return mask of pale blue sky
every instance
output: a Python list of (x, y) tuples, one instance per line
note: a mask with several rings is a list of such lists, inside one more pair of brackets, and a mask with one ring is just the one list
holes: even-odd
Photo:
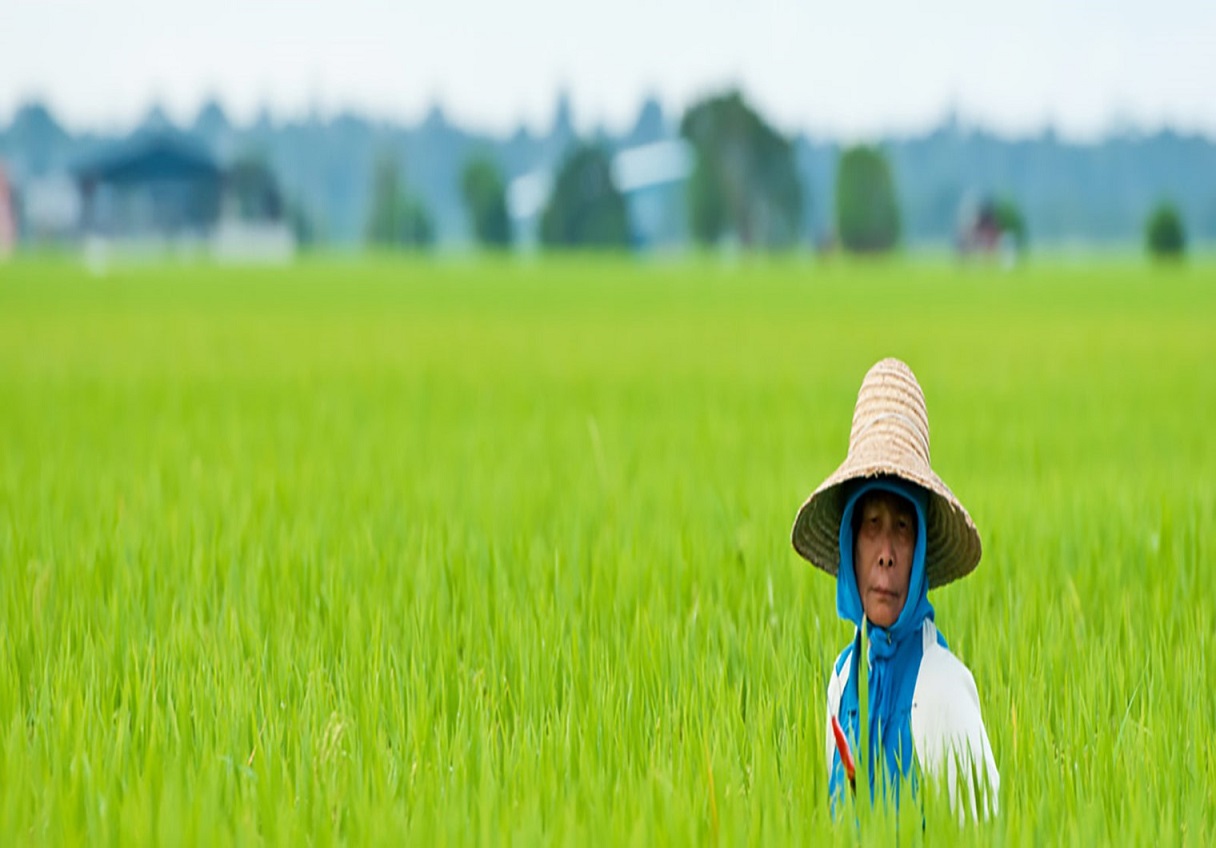
[(491, 131), (507, 131), (522, 121), (537, 130), (548, 125), (559, 86), (571, 92), (576, 124), (620, 128), (631, 122), (642, 97), (652, 91), (674, 113), (705, 92), (736, 81), (782, 129), (851, 137), (925, 128), (955, 106), (965, 118), (1011, 134), (1033, 133), (1050, 123), (1074, 138), (1097, 135), (1113, 125), (1172, 126), (1216, 135), (1216, 0), (1107, 1), (1035, 0), (1001, 4), (962, 0), (857, 0), (827, 4), (786, 0), (619, 0), (591, 3), (552, 0), (392, 2), (353, 0), (0, 0), (0, 121), (31, 94), (47, 98), (64, 121), (76, 126), (122, 129), (158, 100), (179, 120), (191, 118), (206, 95), (217, 94), (236, 118), (249, 118), (265, 102), (277, 116), (302, 114), (314, 105), (326, 114), (348, 105), (378, 116), (414, 121), (439, 99), (455, 120)]

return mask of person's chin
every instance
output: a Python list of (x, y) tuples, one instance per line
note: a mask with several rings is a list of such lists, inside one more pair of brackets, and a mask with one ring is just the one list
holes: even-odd
[(884, 593), (875, 593), (872, 604), (874, 614), (868, 615), (872, 623), (884, 628), (892, 626), (898, 618), (900, 607), (898, 598)]

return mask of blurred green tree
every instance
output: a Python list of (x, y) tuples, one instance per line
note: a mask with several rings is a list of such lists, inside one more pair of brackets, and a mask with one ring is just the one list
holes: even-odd
[(1011, 197), (1006, 196), (997, 199), (994, 204), (994, 213), (997, 226), (1001, 233), (1008, 234), (1012, 237), (1019, 252), (1026, 249), (1028, 242), (1028, 232), (1024, 217), (1019, 206)]
[(846, 250), (861, 253), (873, 253), (889, 251), (897, 245), (900, 237), (900, 219), (893, 177), (886, 156), (876, 147), (862, 145), (849, 148), (842, 153), (838, 164), (836, 184), (836, 216), (839, 239)]
[(697, 102), (685, 112), (680, 128), (681, 135), (692, 145), (696, 157), (688, 188), (689, 225), (695, 240), (709, 246), (726, 237), (733, 237), (746, 247), (780, 248), (795, 244), (801, 235), (804, 197), (791, 142), (780, 134), (745, 102), (740, 92), (732, 91)]
[(248, 152), (238, 158), (227, 170), (225, 175), (226, 191), (236, 217), (247, 221), (278, 221), (284, 218), (286, 204), (267, 156), (259, 152)]
[(1185, 252), (1186, 242), (1185, 231), (1180, 213), (1172, 202), (1162, 201), (1154, 209), (1147, 220), (1145, 229), (1146, 247), (1151, 256), (1161, 258), (1180, 258)]
[(384, 153), (378, 159), (374, 169), (371, 208), (367, 230), (367, 239), (370, 244), (384, 247), (395, 246), (426, 248), (433, 244), (435, 232), (433, 221), (422, 200), (412, 196), (405, 191), (396, 157)]
[(461, 179), (461, 190), (475, 238), (483, 246), (493, 248), (507, 248), (511, 242), (511, 226), (507, 208), (505, 185), (502, 175), (496, 163), (487, 155), (479, 155), (469, 160), (464, 167)]
[(575, 147), (562, 163), (546, 206), (542, 212), (539, 235), (542, 244), (552, 247), (594, 247), (603, 248), (626, 247), (630, 244), (631, 231), (626, 200), (612, 180), (610, 157), (602, 146), (582, 144)]

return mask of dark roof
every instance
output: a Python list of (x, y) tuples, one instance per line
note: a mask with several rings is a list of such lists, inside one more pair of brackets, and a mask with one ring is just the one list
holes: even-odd
[(77, 180), (125, 184), (171, 179), (219, 179), (222, 170), (210, 154), (195, 143), (176, 135), (157, 134), (137, 136), (119, 144), (75, 168)]

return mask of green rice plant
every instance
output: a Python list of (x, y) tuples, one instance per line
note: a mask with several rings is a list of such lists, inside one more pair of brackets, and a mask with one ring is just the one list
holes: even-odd
[[(1210, 844), (1216, 835), (1214, 611), (1208, 574), (1216, 525), (1216, 291), (1213, 268), (1199, 261), (1165, 275), (1141, 264), (1029, 265), (1012, 274), (940, 263), (647, 262), (576, 257), (540, 261), (312, 260), (283, 270), (131, 264), (94, 278), (71, 262), (20, 261), (0, 267), (0, 830), (19, 844), (400, 844), (857, 844), (897, 836), (911, 844)], [(835, 615), (833, 583), (794, 555), (788, 537), (797, 505), (843, 459), (855, 395), (866, 368), (887, 354), (907, 360), (927, 392), (935, 466), (976, 518), (986, 550), (975, 574), (932, 595), (942, 632), (975, 675), (1002, 779), (999, 817), (961, 827), (947, 805), (926, 791), (922, 822), (867, 809), (833, 822), (827, 803), (823, 696), (830, 664), (852, 633)]]

